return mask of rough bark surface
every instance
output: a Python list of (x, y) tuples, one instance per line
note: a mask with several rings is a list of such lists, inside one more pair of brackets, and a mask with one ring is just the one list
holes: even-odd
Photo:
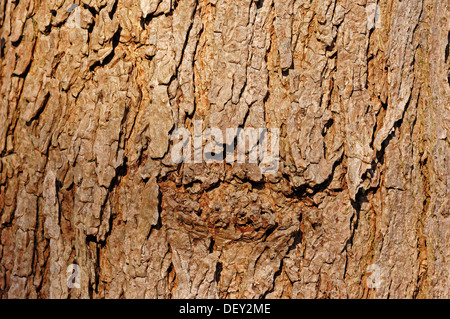
[[(449, 9), (447, 0), (139, 0), (0, 0), (1, 65), (0, 83), (0, 297), (9, 298), (450, 298), (450, 162)], [(251, 164), (173, 164), (169, 158), (173, 143), (169, 134), (182, 126), (193, 132), (194, 120), (202, 120), (206, 127), (280, 128), (280, 167), (276, 175), (263, 175)], [(68, 265), (79, 264), (81, 288), (68, 288)], [(366, 283), (377, 264), (381, 283), (376, 289)]]

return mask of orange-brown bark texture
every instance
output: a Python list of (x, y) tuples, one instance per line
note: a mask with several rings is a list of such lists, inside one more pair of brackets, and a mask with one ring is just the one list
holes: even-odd
[[(13, 0), (0, 0), (0, 298), (431, 298), (450, 298), (450, 165), (449, 6), (445, 0)], [(262, 174), (253, 163), (174, 163), (170, 157), (175, 144), (170, 135), (179, 127), (193, 132), (195, 120), (202, 121), (202, 128), (279, 128), (279, 168), (274, 174)], [(73, 265), (77, 265), (76, 278), (80, 285), (72, 285)]]

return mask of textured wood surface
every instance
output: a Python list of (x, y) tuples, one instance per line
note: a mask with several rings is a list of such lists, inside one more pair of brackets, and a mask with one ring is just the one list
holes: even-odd
[[(0, 298), (450, 298), (450, 274), (450, 165), (449, 8), (446, 0), (139, 0), (0, 0), (1, 67), (0, 72)], [(173, 164), (169, 158), (174, 144), (169, 135), (181, 126), (193, 132), (195, 120), (202, 120), (204, 128), (280, 128), (280, 167), (276, 175), (263, 175), (251, 164)], [(71, 263), (79, 266), (80, 289), (67, 286)], [(377, 288), (367, 283), (377, 275)]]

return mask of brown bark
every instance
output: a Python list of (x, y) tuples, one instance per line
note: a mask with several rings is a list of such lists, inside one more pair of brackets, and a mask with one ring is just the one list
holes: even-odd
[[(0, 84), (0, 297), (4, 298), (444, 298), (450, 298), (450, 216), (449, 187), (450, 165), (449, 8), (446, 0), (238, 0), (16, 0), (0, 0), (1, 65)], [(169, 158), (174, 145), (169, 136), (176, 128), (187, 127), (192, 133), (194, 120), (202, 120), (206, 127), (280, 128), (280, 166), (276, 175), (261, 175), (253, 164), (173, 164)], [(81, 287), (68, 288), (68, 265), (78, 264)], [(375, 271), (378, 266), (380, 285), (376, 288), (368, 284)]]

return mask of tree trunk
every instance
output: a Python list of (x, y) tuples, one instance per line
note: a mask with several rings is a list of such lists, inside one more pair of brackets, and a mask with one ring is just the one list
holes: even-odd
[[(5, 298), (450, 298), (450, 275), (450, 163), (449, 8), (446, 0), (236, 0), (0, 0), (1, 60), (0, 81), (0, 297)], [(258, 164), (247, 162), (174, 162), (174, 132), (185, 127), (193, 137), (199, 122), (204, 135), (207, 128), (279, 129), (279, 170), (265, 175)], [(192, 149), (203, 150), (207, 141), (194, 145)]]

